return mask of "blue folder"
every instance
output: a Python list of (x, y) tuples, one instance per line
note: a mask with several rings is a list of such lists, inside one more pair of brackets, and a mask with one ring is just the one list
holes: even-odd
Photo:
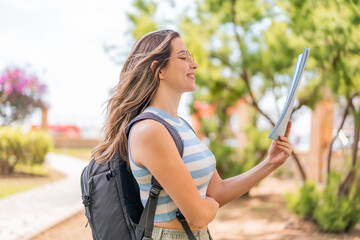
[(280, 117), (277, 122), (275, 126), (272, 130), (268, 137), (275, 140), (279, 139), (279, 136), (284, 136), (285, 134), (286, 128), (292, 112), (294, 103), (296, 98), (299, 87), (305, 67), (310, 51), (310, 49), (306, 48), (304, 48), (303, 53), (298, 56), (295, 68), (294, 74), (293, 74), (291, 86), (288, 93), (287, 98), (283, 107)]

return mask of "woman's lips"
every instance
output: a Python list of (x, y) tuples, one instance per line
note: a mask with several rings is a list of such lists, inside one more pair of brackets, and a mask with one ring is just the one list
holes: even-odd
[(193, 75), (195, 74), (187, 74), (187, 77), (193, 79), (191, 80), (196, 80), (195, 76)]

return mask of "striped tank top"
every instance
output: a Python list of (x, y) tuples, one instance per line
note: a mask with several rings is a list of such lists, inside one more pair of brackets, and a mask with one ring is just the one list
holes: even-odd
[[(215, 157), (205, 144), (199, 140), (199, 139), (187, 124), (180, 118), (176, 118), (164, 111), (154, 107), (148, 107), (144, 112), (151, 112), (161, 117), (173, 126), (181, 137), (184, 148), (182, 159), (189, 170), (190, 173), (201, 196), (205, 198), (209, 181), (213, 175), (216, 167), (216, 162)], [(145, 206), (149, 196), (149, 191), (151, 187), (151, 180), (152, 176), (148, 169), (136, 164), (131, 157), (130, 144), (128, 152), (129, 156), (131, 170), (140, 188), (140, 195), (143, 206)], [(169, 221), (176, 218), (176, 211), (177, 207), (169, 195), (163, 189), (160, 193), (156, 209), (154, 222), (160, 222)]]

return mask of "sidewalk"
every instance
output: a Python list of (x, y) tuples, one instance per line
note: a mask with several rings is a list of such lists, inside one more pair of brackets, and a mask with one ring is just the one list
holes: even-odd
[(67, 175), (68, 176), (64, 179), (22, 192), (0, 199), (0, 240), (27, 240), (41, 232), (69, 217), (80, 211), (83, 207), (81, 201), (80, 178), (81, 171), (87, 164), (87, 162), (76, 158), (61, 154), (49, 153), (46, 157), (46, 164), (52, 168)]

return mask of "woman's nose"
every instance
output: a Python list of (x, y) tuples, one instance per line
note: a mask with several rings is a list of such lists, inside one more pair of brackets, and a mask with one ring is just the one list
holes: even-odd
[(197, 62), (196, 64), (195, 60), (192, 60), (190, 64), (190, 67), (193, 69), (197, 69), (198, 67)]

